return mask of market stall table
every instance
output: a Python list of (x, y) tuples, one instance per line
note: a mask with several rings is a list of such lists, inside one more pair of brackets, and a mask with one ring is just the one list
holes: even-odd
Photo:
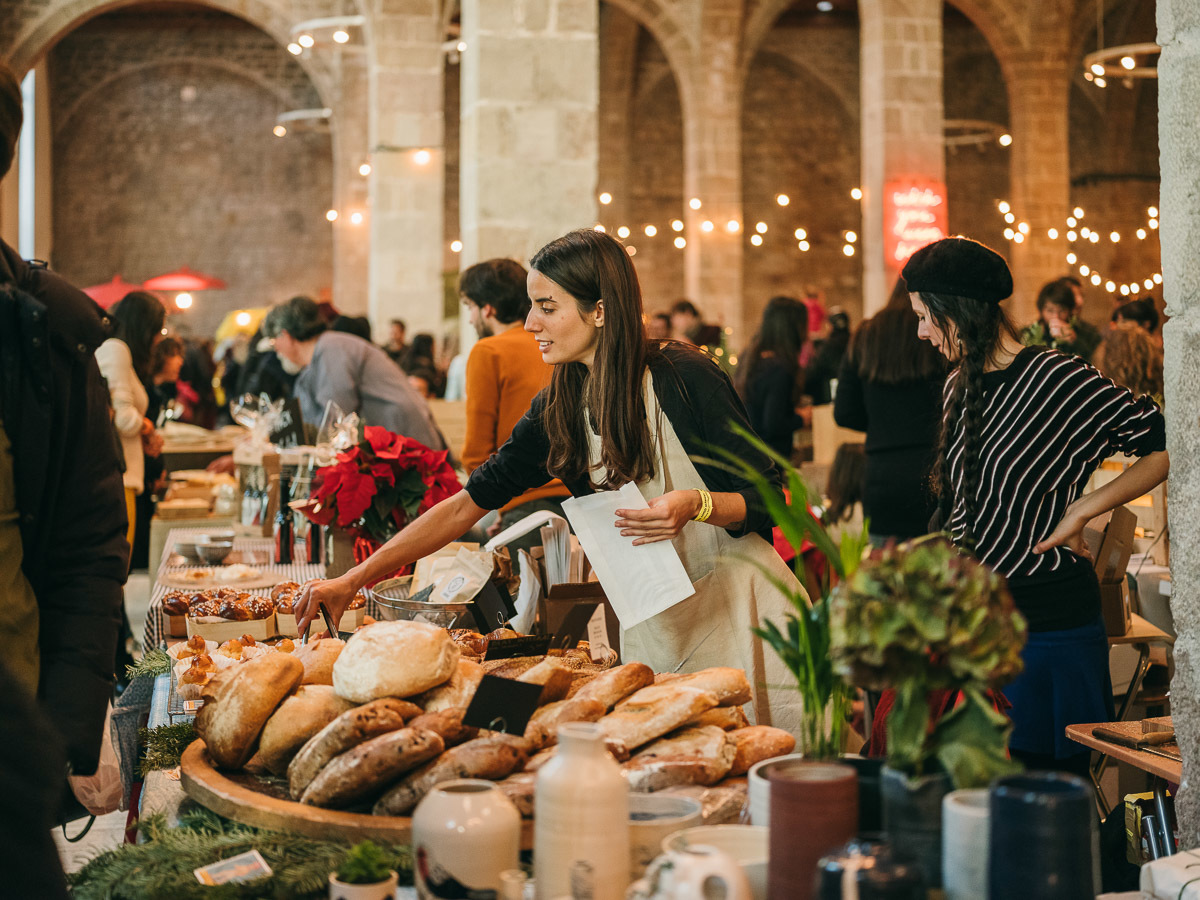
[[(1101, 727), (1131, 731), (1129, 724), (1120, 721), (1113, 723), (1098, 723), (1071, 725), (1066, 728), (1066, 734), (1071, 740), (1100, 752), (1102, 761), (1111, 758), (1149, 773), (1152, 777), (1152, 787), (1158, 819), (1158, 839), (1167, 856), (1174, 853), (1174, 843), (1170, 825), (1170, 811), (1173, 807), (1173, 800), (1165, 794), (1168, 783), (1178, 785), (1182, 779), (1182, 762), (1155, 752), (1127, 747), (1095, 736), (1094, 729)], [(1093, 777), (1100, 802), (1106, 806), (1098, 781)]]

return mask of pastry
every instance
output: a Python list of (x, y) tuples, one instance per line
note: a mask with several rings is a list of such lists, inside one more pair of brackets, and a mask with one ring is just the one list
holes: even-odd
[(357, 592), (347, 608), (349, 610), (355, 610), (363, 608), (366, 604), (366, 597), (361, 591)]
[(237, 639), (231, 639), (220, 645), (219, 652), (232, 659), (241, 660), (243, 655), (243, 645), (241, 641)]
[(250, 613), (250, 618), (254, 620), (259, 620), (269, 618), (275, 611), (275, 606), (268, 598), (261, 596), (251, 596), (244, 602)]
[(469, 629), (451, 629), (449, 633), (451, 637), (460, 647), (463, 651), (481, 658), (486, 652), (488, 639), (477, 632)]
[(383, 696), (408, 697), (421, 693), (447, 681), (455, 671), (460, 653), (445, 629), (424, 623), (402, 620), (376, 623), (353, 634), (333, 666), (333, 684), (339, 695), (356, 702), (363, 703)]
[(164, 612), (173, 616), (182, 616), (187, 614), (189, 607), (187, 596), (183, 591), (173, 591), (164, 596), (162, 604)]
[(188, 610), (188, 618), (217, 617), (220, 615), (221, 605), (220, 601), (213, 599), (206, 599), (191, 605)]
[(267, 769), (279, 776), (284, 776), (292, 759), (308, 740), (340, 715), (353, 707), (349, 702), (337, 697), (330, 685), (301, 685), (295, 693), (285, 699), (264, 726), (259, 745), (259, 755)]
[(404, 727), (406, 721), (413, 719), (420, 714), (420, 709), (411, 703), (393, 698), (383, 698), (349, 710), (327, 724), (302, 747), (288, 766), (287, 772), (290, 795), (298, 800), (310, 783), (330, 760), (366, 740)]
[(761, 761), (791, 753), (795, 748), (796, 740), (790, 733), (775, 727), (754, 725), (731, 731), (727, 734), (735, 746), (735, 754), (729, 774), (734, 776), (746, 774), (752, 766)]
[(241, 768), (250, 758), (256, 749), (263, 726), (286, 696), (297, 687), (303, 674), (303, 665), (290, 654), (268, 653), (240, 665), (231, 667), (217, 674), (205, 687), (202, 695), (205, 701), (195, 719), (196, 730), (205, 743), (212, 759), (220, 766), (231, 769)]
[(506, 736), (493, 736), (474, 740), (445, 751), (439, 757), (406, 776), (384, 794), (374, 805), (373, 812), (378, 815), (408, 815), (431, 789), (446, 781), (462, 778), (503, 779), (518, 769), (527, 759), (528, 753), (521, 743)]
[(291, 653), (295, 650), (295, 645), (292, 639), (285, 637), (276, 642), (274, 646), (277, 652)]
[(577, 692), (574, 696), (598, 700), (604, 704), (606, 709), (610, 709), (622, 700), (639, 690), (654, 683), (654, 674), (650, 667), (638, 662), (632, 662), (602, 672)]
[(201, 635), (197, 634), (190, 637), (176, 655), (175, 659), (179, 660), (207, 653), (207, 641)]
[(193, 656), (189, 669), (195, 670), (207, 673), (215, 673), (217, 669), (216, 665), (211, 657), (205, 653)]
[(301, 796), (300, 803), (325, 807), (342, 807), (364, 798), (379, 794), (403, 774), (441, 754), (444, 748), (442, 739), (431, 731), (406, 727), (365, 741), (330, 761), (312, 781)]
[(533, 819), (536, 778), (536, 774), (530, 770), (513, 774), (498, 782), (497, 786), (500, 790), (514, 805), (523, 818)]
[(347, 643), (337, 638), (319, 638), (295, 648), (293, 652), (296, 658), (302, 662), (304, 669), (303, 684), (333, 684), (333, 666)]
[(293, 595), (299, 592), (300, 586), (297, 582), (291, 581), (283, 581), (274, 586), (270, 592), (270, 598), (275, 601), (279, 600), (281, 596), (288, 594)]
[(626, 757), (629, 752), (669, 732), (719, 704), (717, 694), (699, 688), (670, 682), (643, 688), (628, 698), (612, 713), (599, 721), (607, 737), (610, 751), (620, 758)]
[(234, 599), (227, 599), (220, 602), (218, 615), (224, 619), (234, 621), (249, 621), (252, 617), (249, 608), (245, 602)]
[(256, 639), (251, 634), (243, 634), (239, 639), (244, 649), (254, 647), (257, 645)]
[(460, 658), (454, 672), (448, 681), (414, 698), (412, 700), (428, 712), (458, 707), (464, 708), (468, 706), (484, 674), (483, 668), (479, 664), (468, 659)]
[(654, 741), (622, 765), (632, 792), (649, 792), (680, 784), (712, 785), (729, 774), (734, 761), (736, 749), (735, 744), (724, 730), (716, 726), (701, 726), (682, 729), (667, 737)]
[(274, 602), (275, 611), (281, 614), (290, 615), (294, 614), (294, 607), (295, 595), (289, 593), (273, 598)]

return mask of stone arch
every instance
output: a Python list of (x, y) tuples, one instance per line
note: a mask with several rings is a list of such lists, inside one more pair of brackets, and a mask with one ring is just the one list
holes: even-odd
[(680, 97), (681, 106), (686, 120), (693, 105), (691, 79), (687, 77), (692, 65), (695, 49), (681, 28), (676, 16), (666, 10), (661, 0), (605, 0), (627, 14), (644, 27), (661, 48), (671, 68)]
[[(64, 35), (88, 20), (102, 14), (138, 4), (139, 0), (66, 0), (35, 20), (16, 35), (7, 51), (9, 65), (19, 74), (29, 70)], [(199, 0), (203, 5), (239, 18), (258, 28), (284, 47), (290, 42), (292, 22), (285, 9), (269, 0)], [(335, 95), (335, 84), (331, 71), (309, 56), (296, 58), (314, 85), (324, 104), (328, 106)]]
[(755, 61), (767, 62), (783, 71), (787, 72), (799, 80), (807, 80), (819, 84), (822, 89), (838, 99), (843, 114), (852, 119), (858, 119), (858, 96), (857, 85), (849, 86), (827, 77), (826, 73), (813, 66), (806, 65), (803, 61), (769, 51), (760, 51), (755, 57)]
[(205, 57), (180, 56), (165, 60), (158, 60), (126, 66), (115, 72), (99, 80), (78, 97), (72, 103), (55, 121), (54, 126), (56, 131), (64, 127), (86, 101), (113, 83), (134, 73), (169, 66), (184, 64), (196, 65), (220, 70), (252, 83), (263, 90), (273, 95), (286, 106), (294, 99), (290, 91), (279, 85), (271, 82), (258, 73), (237, 64)]

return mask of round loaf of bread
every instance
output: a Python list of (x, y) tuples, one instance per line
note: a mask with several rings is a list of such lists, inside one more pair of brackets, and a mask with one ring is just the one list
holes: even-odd
[(276, 775), (285, 776), (290, 761), (309, 739), (341, 714), (355, 707), (352, 703), (336, 696), (331, 685), (302, 685), (279, 706), (263, 728), (258, 752), (267, 768)]
[(381, 697), (409, 697), (430, 689), (448, 680), (455, 671), (459, 658), (459, 650), (445, 629), (424, 623), (409, 621), (378, 622), (355, 633), (348, 642), (333, 667), (333, 686), (339, 696), (357, 703), (365, 703)]
[(310, 684), (333, 685), (333, 666), (347, 643), (338, 638), (321, 638), (295, 647), (293, 651), (296, 658), (300, 660), (304, 667), (304, 675), (301, 684)]
[(202, 696), (205, 700), (196, 717), (195, 726), (213, 760), (224, 768), (236, 769), (242, 767), (255, 752), (263, 726), (287, 695), (297, 687), (303, 674), (303, 665), (290, 654), (268, 653), (251, 660), (231, 667), (219, 673), (205, 687)]

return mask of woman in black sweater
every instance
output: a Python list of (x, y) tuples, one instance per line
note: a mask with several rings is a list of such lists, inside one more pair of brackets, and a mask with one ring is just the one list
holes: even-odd
[[(943, 425), (936, 478), (940, 517), (953, 539), (1006, 579), (1016, 605), (1028, 620), (1029, 636), (1022, 654), (1025, 669), (1004, 691), (1012, 704), (1010, 752), (1029, 767), (1059, 769), (1086, 776), (1090, 752), (1064, 735), (1066, 725), (1111, 720), (1113, 714), (1106, 633), (1100, 614), (1100, 588), (1081, 533), (1090, 520), (1144, 494), (1165, 480), (1169, 469), (1163, 416), (1150, 398), (1137, 398), (1078, 357), (1023, 345), (1000, 303), (1012, 293), (1012, 279), (1003, 257), (966, 238), (947, 238), (922, 248), (910, 258), (903, 272), (920, 334), (955, 365), (945, 387)], [(1083, 489), (1099, 462), (1118, 451), (1142, 457), (1106, 486), (1085, 495)]]
[(928, 479), (936, 453), (946, 367), (944, 357), (917, 336), (917, 322), (903, 281), (898, 279), (886, 308), (860, 326), (841, 368), (834, 400), (834, 416), (838, 426), (866, 432), (866, 479), (862, 508), (873, 538), (881, 543), (889, 539), (905, 540), (927, 533), (936, 504)]
[(770, 299), (765, 307), (760, 328), (749, 350), (744, 355), (740, 371), (739, 386), (753, 430), (782, 458), (791, 459), (795, 431), (806, 425), (806, 420), (797, 411), (803, 373), (800, 363), (800, 354), (808, 338), (808, 309), (800, 300), (786, 296), (777, 296)]

